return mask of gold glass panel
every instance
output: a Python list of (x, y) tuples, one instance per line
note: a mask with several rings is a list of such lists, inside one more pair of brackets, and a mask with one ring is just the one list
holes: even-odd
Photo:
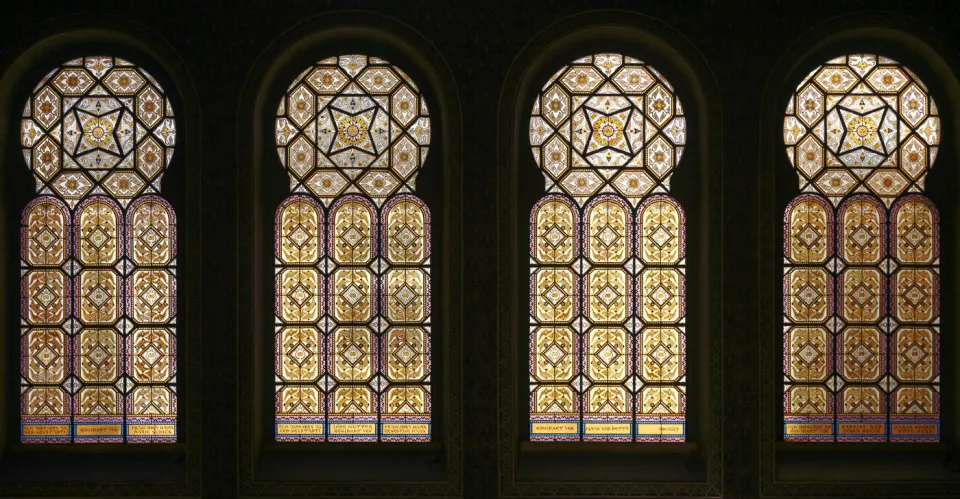
[(323, 341), (319, 330), (315, 327), (302, 326), (296, 327), (291, 326), (282, 328), (277, 339), (279, 374), (285, 381), (296, 382), (314, 381), (319, 378), (323, 362)]
[(403, 382), (422, 381), (429, 372), (429, 359), (428, 352), (429, 338), (428, 333), (421, 327), (394, 327), (387, 331), (385, 339), (386, 351), (386, 376), (390, 382)]
[(134, 203), (128, 217), (130, 248), (130, 258), (136, 265), (153, 266), (160, 266), (169, 264), (174, 256), (175, 242), (173, 241), (175, 221), (175, 216), (172, 209), (166, 203), (155, 197), (147, 197)]
[(587, 273), (587, 318), (594, 322), (612, 322), (619, 323), (625, 321), (630, 313), (630, 293), (626, 271), (621, 268), (594, 268)]
[(322, 214), (318, 206), (313, 202), (306, 199), (297, 198), (282, 205), (278, 219), (279, 241), (279, 260), (285, 264), (312, 264), (319, 262), (321, 247), (321, 236)]
[(342, 265), (355, 264), (363, 265), (368, 263), (372, 260), (373, 252), (373, 237), (374, 215), (369, 206), (360, 201), (349, 199), (334, 208), (332, 227), (333, 231), (333, 248), (332, 255), (335, 262)]
[(884, 255), (884, 216), (878, 203), (868, 198), (856, 198), (842, 206), (840, 211), (841, 237), (841, 255), (848, 264), (859, 265), (867, 265), (878, 264)]
[(372, 333), (369, 329), (361, 327), (339, 327), (331, 334), (331, 356), (333, 364), (333, 374), (340, 382), (364, 382), (369, 380), (372, 376), (375, 368), (374, 364), (375, 358), (375, 343)]
[(42, 201), (36, 202), (27, 207), (23, 222), (24, 258), (28, 265), (45, 266), (58, 266), (64, 263), (70, 254), (68, 243), (69, 228), (71, 221), (64, 205), (60, 202), (51, 197), (42, 197)]
[(787, 257), (792, 263), (805, 264), (825, 263), (832, 254), (832, 210), (821, 199), (810, 195), (804, 198), (798, 198), (787, 211), (788, 243)]
[(54, 328), (30, 329), (25, 338), (27, 355), (26, 359), (25, 374), (30, 383), (39, 384), (59, 384), (66, 378), (70, 351), (69, 341), (63, 330)]
[(62, 323), (69, 314), (69, 304), (67, 292), (70, 284), (66, 275), (58, 270), (32, 270), (27, 272), (23, 279), (25, 298), (25, 319), (29, 324), (38, 325), (56, 325)]
[(535, 228), (535, 251), (534, 258), (541, 263), (571, 263), (576, 253), (575, 243), (576, 237), (576, 215), (569, 201), (558, 198), (550, 200), (535, 208), (534, 220)]
[(785, 289), (786, 315), (793, 322), (824, 322), (832, 312), (831, 304), (833, 293), (832, 279), (824, 269), (803, 267), (790, 269), (785, 277)]
[(132, 379), (138, 383), (164, 383), (170, 381), (176, 371), (176, 361), (174, 354), (176, 348), (175, 337), (169, 329), (161, 328), (140, 328), (134, 330), (128, 339), (130, 356), (127, 360)]
[(621, 382), (625, 381), (632, 364), (632, 339), (623, 328), (593, 328), (586, 335), (586, 351), (587, 373), (591, 381), (600, 383), (605, 382)]
[(396, 322), (421, 322), (426, 316), (425, 286), (428, 277), (421, 269), (390, 269), (386, 274), (386, 314), (389, 321)]
[(94, 198), (91, 202), (85, 203), (80, 207), (77, 217), (79, 260), (83, 265), (109, 266), (115, 264), (119, 257), (120, 230), (118, 212), (113, 204), (104, 198)]
[(673, 323), (679, 321), (683, 316), (684, 283), (682, 274), (677, 269), (645, 269), (641, 274), (640, 282), (641, 304), (641, 319), (649, 323)]
[(306, 268), (288, 268), (281, 271), (278, 277), (279, 305), (279, 313), (283, 321), (294, 322), (314, 322), (320, 318), (320, 276), (316, 269)]
[(639, 215), (640, 258), (644, 263), (654, 265), (664, 265), (679, 264), (683, 256), (683, 235), (684, 225), (682, 213), (677, 205), (673, 202), (665, 200), (657, 200), (652, 202), (645, 203)]
[(411, 200), (401, 200), (391, 205), (385, 217), (386, 243), (386, 259), (392, 264), (418, 264), (424, 262), (427, 256), (426, 224), (427, 216), (422, 206)]
[(350, 322), (364, 322), (370, 320), (374, 314), (373, 307), (374, 277), (368, 268), (346, 267), (338, 269), (333, 273), (331, 294), (333, 294), (333, 316), (337, 321)]
[(576, 373), (577, 364), (576, 360), (578, 339), (572, 329), (565, 327), (539, 327), (534, 334), (534, 346), (533, 350), (535, 357), (533, 374), (539, 382), (569, 382)]
[(130, 312), (134, 320), (141, 324), (162, 324), (170, 321), (173, 317), (172, 309), (175, 302), (175, 278), (168, 270), (135, 270), (130, 281), (131, 308)]
[(120, 361), (119, 344), (119, 336), (113, 329), (87, 329), (80, 332), (78, 340), (79, 366), (78, 373), (81, 381), (92, 383), (110, 383), (118, 379)]
[(640, 373), (643, 379), (648, 382), (678, 382), (683, 374), (685, 352), (684, 351), (685, 337), (678, 328), (660, 327), (644, 328), (640, 337), (641, 365)]
[(629, 234), (630, 218), (625, 206), (618, 201), (603, 199), (588, 206), (586, 216), (587, 221), (586, 226), (587, 256), (593, 263), (602, 264), (616, 264), (625, 262), (631, 249)]
[(79, 314), (80, 320), (87, 324), (113, 325), (120, 317), (120, 278), (111, 270), (83, 270), (79, 276), (79, 283), (77, 291), (79, 295)]
[(576, 303), (578, 294), (576, 290), (576, 279), (572, 271), (568, 269), (541, 268), (534, 273), (535, 299), (535, 318), (542, 323), (568, 322), (573, 320), (576, 310)]

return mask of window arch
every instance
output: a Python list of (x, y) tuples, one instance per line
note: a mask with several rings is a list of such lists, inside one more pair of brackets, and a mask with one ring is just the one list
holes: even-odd
[(937, 156), (940, 140), (940, 111), (926, 86), (910, 69), (889, 58), (873, 54), (854, 54), (831, 59), (811, 72), (797, 87), (787, 106), (783, 132), (788, 157), (799, 175), (801, 193), (787, 207), (784, 219), (784, 439), (788, 441), (938, 441), (940, 437), (940, 357), (939, 220), (936, 206), (923, 194), (929, 170)]
[(427, 155), (431, 131), (427, 104), (416, 84), (399, 68), (382, 59), (364, 55), (346, 55), (324, 59), (306, 69), (290, 86), (277, 109), (276, 142), (279, 158), (289, 172), (291, 196), (281, 204), (276, 216), (276, 386), (275, 433), (277, 441), (429, 441), (431, 436), (430, 355), (430, 210), (414, 193), (417, 174)]
[(685, 437), (685, 226), (683, 209), (669, 194), (671, 173), (681, 158), (686, 139), (686, 122), (681, 104), (669, 82), (652, 67), (635, 58), (619, 54), (598, 54), (576, 59), (553, 74), (535, 100), (530, 121), (530, 142), (537, 165), (545, 172), (547, 194), (533, 208), (530, 221), (530, 438), (534, 441), (683, 441)]
[(21, 227), (21, 442), (28, 443), (100, 442), (168, 442), (177, 440), (176, 349), (176, 214), (160, 194), (161, 178), (172, 157), (177, 133), (172, 107), (160, 84), (142, 68), (115, 56), (73, 58), (53, 70), (38, 84), (24, 106), (20, 129), (24, 160), (35, 176), (37, 197), (24, 208)]

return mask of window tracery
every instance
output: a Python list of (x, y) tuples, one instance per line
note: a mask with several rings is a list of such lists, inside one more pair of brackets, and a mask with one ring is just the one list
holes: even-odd
[(925, 84), (910, 70), (892, 59), (872, 54), (855, 54), (834, 58), (813, 70), (798, 86), (787, 106), (783, 129), (787, 155), (799, 174), (801, 194), (787, 207), (784, 222), (784, 438), (788, 441), (938, 441), (940, 432), (939, 224), (936, 206), (923, 194), (928, 172), (937, 155), (940, 139), (939, 111)]
[(430, 353), (431, 336), (430, 305), (430, 210), (414, 193), (416, 177), (429, 149), (431, 127), (427, 105), (417, 86), (403, 71), (380, 58), (361, 55), (346, 55), (324, 59), (306, 69), (291, 85), (278, 106), (275, 131), (278, 155), (289, 174), (292, 195), (278, 208), (276, 220), (276, 396), (275, 433), (277, 441), (427, 441), (431, 438)]
[(669, 194), (671, 174), (682, 155), (686, 137), (686, 122), (681, 104), (669, 82), (657, 70), (637, 59), (618, 54), (598, 54), (578, 59), (560, 69), (548, 80), (534, 102), (530, 125), (530, 141), (535, 161), (544, 173), (547, 194), (531, 210), (530, 342), (530, 439), (536, 441), (684, 441), (686, 434), (685, 403), (685, 225), (683, 209)]
[(177, 439), (176, 326), (176, 214), (160, 194), (161, 179), (173, 156), (176, 134), (172, 105), (158, 82), (142, 68), (120, 58), (99, 56), (73, 59), (52, 70), (41, 80), (24, 106), (20, 129), (24, 160), (35, 176), (37, 197), (24, 209), (21, 226), (21, 441), (27, 443), (136, 442), (169, 442)]

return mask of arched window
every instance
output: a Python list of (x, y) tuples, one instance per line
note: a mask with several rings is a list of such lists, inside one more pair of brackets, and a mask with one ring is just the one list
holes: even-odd
[(101, 56), (73, 59), (52, 70), (38, 84), (24, 106), (20, 130), (23, 156), (36, 181), (36, 197), (24, 208), (21, 225), (21, 437), (23, 443), (110, 442), (169, 442), (177, 440), (176, 348), (177, 216), (160, 194), (161, 178), (173, 155), (176, 133), (172, 107), (160, 84), (144, 70), (121, 58)]
[(937, 106), (924, 83), (906, 67), (886, 57), (870, 54), (856, 54), (833, 58), (807, 75), (787, 104), (783, 133), (788, 157), (800, 176), (800, 193), (787, 208), (784, 219), (783, 330), (784, 352), (784, 439), (788, 441), (939, 441), (940, 431), (939, 225), (937, 207), (923, 194), (928, 172), (936, 157), (940, 140), (940, 120)]
[(275, 223), (276, 291), (276, 386), (275, 433), (277, 441), (427, 441), (431, 439), (430, 354), (430, 210), (414, 193), (417, 174), (427, 155), (431, 132), (427, 105), (416, 84), (400, 69), (377, 57), (346, 55), (324, 59), (306, 69), (290, 86), (277, 108), (276, 143), (280, 161), (289, 172), (291, 196), (277, 209)]
[(561, 68), (548, 80), (535, 100), (530, 125), (530, 140), (535, 161), (545, 174), (547, 194), (533, 208), (530, 220), (530, 438), (534, 441), (683, 441), (685, 437), (685, 224), (683, 208), (669, 195), (671, 174), (682, 155), (687, 131), (683, 109), (669, 82), (656, 70), (638, 59), (618, 54), (599, 54), (580, 58)]

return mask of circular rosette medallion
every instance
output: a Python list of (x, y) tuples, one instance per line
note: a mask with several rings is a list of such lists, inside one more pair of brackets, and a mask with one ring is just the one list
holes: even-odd
[(548, 192), (563, 192), (572, 196), (581, 204), (596, 193), (619, 193), (635, 205), (646, 195), (653, 192), (668, 193), (671, 174), (682, 154), (686, 136), (686, 123), (681, 105), (670, 83), (656, 70), (639, 60), (618, 54), (599, 54), (581, 58), (562, 68), (548, 80), (534, 102), (530, 125), (530, 139), (535, 160), (545, 174)]
[(276, 118), (276, 143), (280, 160), (289, 173), (293, 192), (311, 193), (327, 205), (341, 193), (363, 193), (379, 204), (394, 193), (413, 192), (417, 173), (427, 154), (431, 132), (427, 106), (416, 84), (401, 70), (382, 59), (360, 55), (346, 55), (321, 60), (298, 76), (281, 99)]
[(857, 54), (834, 58), (813, 70), (801, 83), (788, 102), (784, 124), (784, 138), (788, 156), (800, 176), (801, 189), (807, 192), (818, 192), (837, 204), (849, 193), (873, 193), (889, 206), (903, 192), (923, 192), (926, 173), (935, 159), (940, 138), (940, 121), (937, 107), (927, 88), (913, 72), (891, 59), (871, 54)]
[(58, 195), (72, 207), (88, 195), (109, 194), (123, 206), (140, 193), (158, 193), (163, 172), (171, 162), (176, 135), (172, 106), (158, 82), (142, 68), (120, 58), (99, 56), (69, 60), (46, 75), (36, 87), (24, 106), (20, 130), (25, 161), (34, 173), (38, 193)]

